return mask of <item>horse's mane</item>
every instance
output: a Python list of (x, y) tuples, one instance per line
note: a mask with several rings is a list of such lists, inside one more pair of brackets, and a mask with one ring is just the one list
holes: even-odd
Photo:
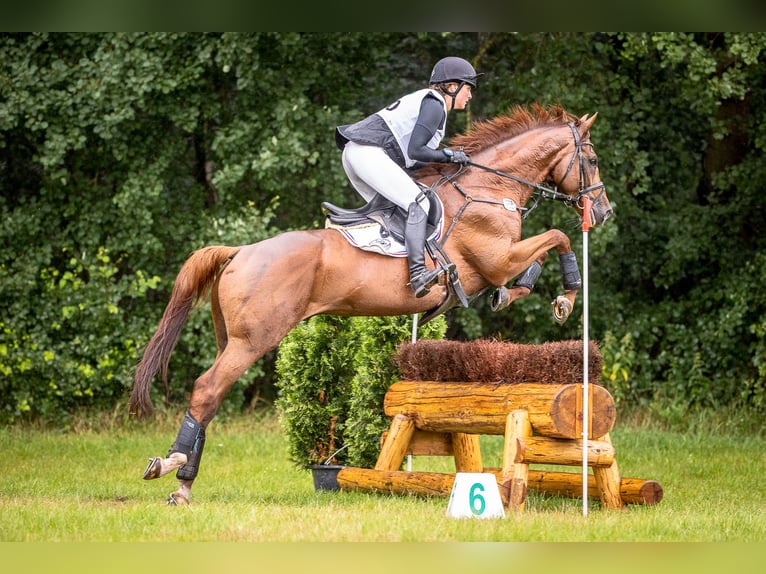
[(538, 103), (534, 103), (529, 106), (515, 105), (511, 107), (508, 113), (500, 115), (490, 120), (483, 120), (476, 122), (470, 126), (466, 133), (453, 136), (449, 142), (449, 147), (457, 147), (462, 146), (467, 154), (474, 154), (486, 148), (536, 128), (571, 122), (579, 125), (579, 119), (568, 112), (559, 104), (544, 106)]

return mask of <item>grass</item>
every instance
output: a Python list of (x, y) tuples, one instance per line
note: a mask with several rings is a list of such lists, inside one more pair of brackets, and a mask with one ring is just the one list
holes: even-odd
[[(664, 488), (664, 499), (656, 506), (630, 506), (624, 511), (604, 510), (593, 500), (587, 517), (583, 517), (581, 500), (530, 494), (525, 510), (502, 519), (458, 520), (446, 517), (447, 499), (351, 492), (315, 492), (309, 471), (297, 468), (288, 458), (286, 437), (272, 410), (215, 421), (210, 427), (201, 473), (194, 485), (190, 507), (167, 507), (164, 500), (177, 484), (173, 475), (150, 481), (140, 480), (148, 456), (164, 455), (175, 437), (180, 412), (145, 423), (116, 421), (65, 433), (29, 428), (0, 429), (0, 541), (7, 542), (586, 542), (766, 542), (766, 440), (757, 434), (712, 432), (702, 418), (696, 428), (684, 432), (655, 428), (647, 420), (620, 422), (611, 434), (622, 476), (658, 480)], [(481, 437), (485, 466), (501, 466), (501, 437)], [(450, 459), (414, 457), (414, 470), (453, 471)], [(328, 561), (334, 552), (332, 546), (326, 548)]]

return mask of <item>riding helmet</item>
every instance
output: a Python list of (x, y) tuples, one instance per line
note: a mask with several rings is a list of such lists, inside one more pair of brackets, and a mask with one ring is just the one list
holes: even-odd
[(473, 66), (467, 61), (459, 57), (449, 56), (441, 59), (435, 64), (431, 74), (429, 84), (440, 84), (448, 82), (467, 83), (476, 88), (476, 78), (482, 74), (477, 74)]

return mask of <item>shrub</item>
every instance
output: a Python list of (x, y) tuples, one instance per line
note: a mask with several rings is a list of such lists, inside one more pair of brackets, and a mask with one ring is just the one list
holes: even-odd
[[(398, 378), (398, 372), (391, 358), (397, 346), (411, 337), (412, 316), (343, 318), (321, 314), (297, 325), (280, 344), (276, 365), (278, 397), (275, 404), (288, 436), (290, 457), (296, 465), (304, 467), (325, 462), (332, 455), (332, 463), (368, 467), (373, 466), (378, 456), (381, 433), (388, 428), (389, 423), (383, 412), (383, 397), (390, 384)], [(418, 338), (443, 338), (446, 331), (446, 321), (442, 315), (418, 329)]]

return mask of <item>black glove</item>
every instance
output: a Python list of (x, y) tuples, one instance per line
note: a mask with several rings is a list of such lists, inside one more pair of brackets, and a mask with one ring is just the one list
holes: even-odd
[(470, 157), (461, 150), (453, 150), (449, 148), (444, 148), (443, 151), (444, 155), (448, 157), (448, 161), (452, 163), (458, 163), (464, 165), (470, 163)]

